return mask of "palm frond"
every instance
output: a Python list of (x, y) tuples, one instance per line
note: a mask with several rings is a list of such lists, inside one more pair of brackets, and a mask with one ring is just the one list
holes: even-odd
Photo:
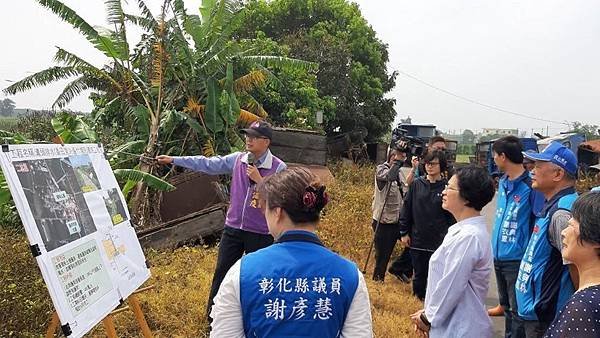
[(209, 137), (206, 128), (201, 125), (198, 121), (191, 116), (187, 114), (182, 112), (176, 111), (176, 113), (180, 115), (185, 121), (188, 126), (194, 131), (203, 139), (205, 139)]
[(143, 139), (147, 138), (150, 132), (150, 113), (146, 107), (142, 105), (138, 105), (133, 108), (132, 111), (134, 115), (136, 122), (138, 132)]
[(68, 67), (55, 66), (28, 76), (6, 88), (3, 91), (7, 94), (13, 95), (17, 93), (26, 91), (37, 87), (44, 86), (53, 82), (70, 78), (81, 74), (78, 70), (73, 67), (66, 66)]
[(196, 74), (194, 63), (194, 54), (184, 34), (185, 26), (190, 20), (185, 10), (182, 0), (175, 0), (173, 3), (172, 9), (176, 17), (171, 21), (169, 26), (175, 34), (172, 38), (172, 42), (175, 47), (177, 52), (183, 52), (183, 58), (182, 62), (188, 63), (188, 69), (190, 72), (189, 77), (195, 78)]
[(173, 0), (172, 3), (172, 9), (175, 16), (176, 18), (182, 22), (186, 22), (187, 19), (188, 21), (188, 16), (183, 0)]
[(53, 109), (65, 107), (72, 99), (80, 94), (89, 88), (88, 84), (86, 82), (86, 76), (82, 76), (67, 84), (62, 92), (57, 98), (54, 102), (52, 106)]
[(61, 2), (57, 0), (37, 0), (41, 5), (49, 9), (62, 19), (64, 21), (72, 25), (76, 29), (77, 29), (90, 41), (94, 43), (98, 36), (98, 32), (89, 24), (82, 18), (73, 10)]
[(117, 30), (114, 35), (115, 39), (114, 40), (120, 45), (122, 49), (126, 51), (126, 56), (123, 60), (127, 60), (129, 53), (129, 46), (127, 40), (126, 28), (125, 21), (125, 14), (123, 11), (121, 0), (105, 0), (107, 15), (108, 23), (115, 26)]
[(128, 153), (139, 151), (141, 151), (143, 147), (147, 142), (146, 140), (133, 140), (121, 145), (118, 147), (108, 152), (108, 156), (110, 160), (114, 157), (119, 155), (124, 152), (130, 152)]
[(153, 31), (155, 27), (155, 25), (154, 20), (149, 20), (144, 17), (131, 14), (124, 14), (125, 19), (130, 22), (144, 29), (149, 31)]
[(188, 99), (186, 105), (183, 110), (186, 113), (196, 118), (202, 118), (204, 114), (205, 108), (206, 106), (200, 103), (196, 98), (192, 97)]
[(123, 28), (116, 32), (102, 27), (97, 27), (98, 33), (99, 34), (98, 41), (96, 48), (102, 51), (106, 55), (112, 58), (116, 61), (124, 61), (128, 60), (129, 54), (128, 46), (126, 38), (123, 34)]
[(208, 22), (215, 7), (217, 2), (217, 0), (202, 0), (202, 2), (200, 8), (201, 18), (203, 23), (207, 23)]
[(242, 98), (243, 105), (247, 108), (248, 111), (262, 118), (266, 118), (268, 115), (267, 111), (264, 108), (255, 98), (250, 95), (243, 95)]
[(104, 0), (105, 3), (108, 23), (112, 25), (119, 25), (123, 24), (124, 19), (124, 15), (122, 7), (121, 0)]
[(137, 0), (138, 8), (139, 8), (143, 18), (144, 18), (146, 22), (150, 25), (149, 30), (153, 32), (158, 25), (158, 23), (152, 13), (143, 0)]
[(82, 74), (88, 75), (89, 78), (96, 78), (99, 80), (104, 80), (111, 83), (115, 87), (116, 91), (122, 91), (122, 85), (109, 73), (105, 69), (98, 68), (86, 61), (80, 57), (70, 52), (59, 47), (57, 47), (57, 52), (55, 53), (54, 60), (76, 69)]
[(209, 157), (215, 156), (216, 152), (215, 151), (215, 147), (214, 147), (212, 139), (210, 137), (206, 139), (202, 145), (202, 152), (204, 156)]
[(39, 3), (53, 12), (64, 21), (72, 25), (76, 29), (80, 31), (95, 47), (106, 55), (114, 59), (124, 60), (122, 51), (119, 51), (117, 45), (113, 39), (105, 34), (102, 34), (88, 23), (73, 10), (58, 0), (35, 0)]
[(233, 89), (236, 94), (245, 94), (250, 91), (265, 84), (267, 80), (265, 73), (259, 70), (253, 70), (247, 74), (240, 77), (235, 80)]
[(147, 186), (153, 189), (161, 191), (171, 191), (175, 190), (175, 186), (160, 178), (149, 173), (134, 169), (116, 169), (112, 171), (116, 177), (122, 180), (137, 182), (143, 182), (147, 184)]
[(51, 123), (53, 128), (57, 134), (65, 143), (95, 143), (98, 139), (96, 134), (92, 128), (79, 116), (66, 113), (62, 113), (51, 119)]
[(254, 122), (259, 120), (261, 118), (260, 117), (246, 110), (242, 109), (241, 108), (240, 113), (240, 114), (236, 123), (243, 126), (247, 126)]

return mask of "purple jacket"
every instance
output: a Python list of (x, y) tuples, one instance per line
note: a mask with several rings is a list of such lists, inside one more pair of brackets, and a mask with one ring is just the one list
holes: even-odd
[[(227, 214), (225, 225), (230, 227), (261, 234), (268, 234), (268, 229), (266, 220), (259, 207), (258, 202), (258, 194), (256, 190), (256, 184), (251, 183), (246, 173), (247, 165), (247, 153), (238, 152), (222, 157), (218, 156), (209, 158), (202, 156), (174, 157), (174, 164), (183, 167), (213, 175), (222, 174), (231, 174), (232, 178), (230, 198), (230, 205)], [(264, 177), (274, 174), (283, 170), (287, 167), (283, 161), (273, 155), (268, 151), (255, 163), (262, 177)]]

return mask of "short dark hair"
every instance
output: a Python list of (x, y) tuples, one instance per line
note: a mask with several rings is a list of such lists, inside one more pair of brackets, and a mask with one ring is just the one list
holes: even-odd
[(294, 167), (273, 175), (265, 177), (263, 181), (259, 184), (258, 189), (262, 205), (271, 209), (278, 207), (283, 209), (294, 223), (301, 223), (316, 222), (319, 220), (321, 211), (328, 202), (328, 197), (324, 187), (316, 176), (306, 169), (301, 167)]
[(445, 143), (446, 141), (444, 137), (437, 135), (439, 136), (434, 136), (429, 139), (429, 145), (433, 145), (435, 143), (439, 142), (443, 142)]
[[(590, 192), (580, 195), (572, 206), (572, 217), (579, 223), (580, 229), (579, 242), (584, 241), (595, 244), (600, 244), (600, 207), (600, 192)], [(600, 256), (600, 249), (598, 252)]]
[(439, 159), (438, 160), (440, 164), (440, 169), (442, 173), (446, 171), (447, 171), (448, 165), (446, 155), (444, 151), (438, 150), (434, 150), (432, 151), (428, 151), (425, 155), (423, 159), (424, 164), (431, 162), (435, 159)]
[(523, 145), (520, 139), (515, 136), (510, 135), (501, 138), (495, 141), (492, 146), (492, 150), (499, 155), (503, 154), (512, 162), (518, 164), (523, 164), (523, 155), (522, 153), (523, 149)]
[(455, 175), (457, 178), (459, 194), (461, 198), (467, 202), (466, 206), (473, 208), (478, 211), (481, 211), (493, 198), (495, 194), (495, 187), (494, 182), (486, 170), (478, 166), (471, 165), (457, 169)]

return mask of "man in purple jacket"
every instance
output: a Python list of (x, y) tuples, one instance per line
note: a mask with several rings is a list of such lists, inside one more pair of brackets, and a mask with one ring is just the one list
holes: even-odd
[(208, 302), (207, 311), (208, 315), (213, 304), (213, 298), (217, 293), (223, 279), (230, 268), (245, 253), (250, 253), (273, 244), (273, 237), (269, 234), (266, 221), (258, 203), (258, 198), (256, 186), (264, 177), (274, 174), (286, 169), (286, 164), (270, 152), (269, 148), (272, 137), (272, 129), (269, 123), (262, 121), (258, 121), (251, 124), (250, 128), (241, 130), (245, 135), (246, 148), (247, 152), (236, 152), (222, 157), (218, 156), (210, 157), (196, 156), (173, 157), (164, 155), (160, 155), (156, 158), (159, 164), (172, 164), (211, 175), (218, 175), (227, 174), (232, 175), (230, 203), (221, 240), (219, 246), (218, 257)]

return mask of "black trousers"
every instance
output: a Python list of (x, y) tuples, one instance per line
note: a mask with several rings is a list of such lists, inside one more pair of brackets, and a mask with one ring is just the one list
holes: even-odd
[(250, 253), (266, 247), (273, 243), (273, 236), (260, 234), (225, 226), (219, 246), (217, 262), (212, 282), (209, 298), (207, 304), (207, 316), (210, 322), (210, 311), (214, 303), (214, 299), (225, 276), (229, 269), (242, 257), (244, 253)]
[(413, 273), (413, 267), (412, 262), (411, 251), (409, 247), (405, 247), (402, 252), (400, 256), (396, 257), (388, 270), (390, 273), (397, 274), (405, 274), (408, 278), (412, 277)]
[[(396, 243), (400, 236), (400, 229), (398, 223), (392, 224), (380, 223), (378, 228), (377, 225), (377, 221), (373, 219), (372, 228), (375, 233), (374, 237), (375, 255), (375, 266), (373, 274), (373, 280), (384, 281), (385, 275), (390, 258)], [(403, 273), (410, 277), (412, 274), (412, 266), (409, 252), (406, 248), (402, 254), (395, 259), (390, 268), (390, 272), (397, 274)]]
[(414, 270), (413, 283), (413, 294), (421, 300), (425, 299), (427, 283), (429, 262), (433, 252), (411, 249), (411, 254), (412, 262)]

